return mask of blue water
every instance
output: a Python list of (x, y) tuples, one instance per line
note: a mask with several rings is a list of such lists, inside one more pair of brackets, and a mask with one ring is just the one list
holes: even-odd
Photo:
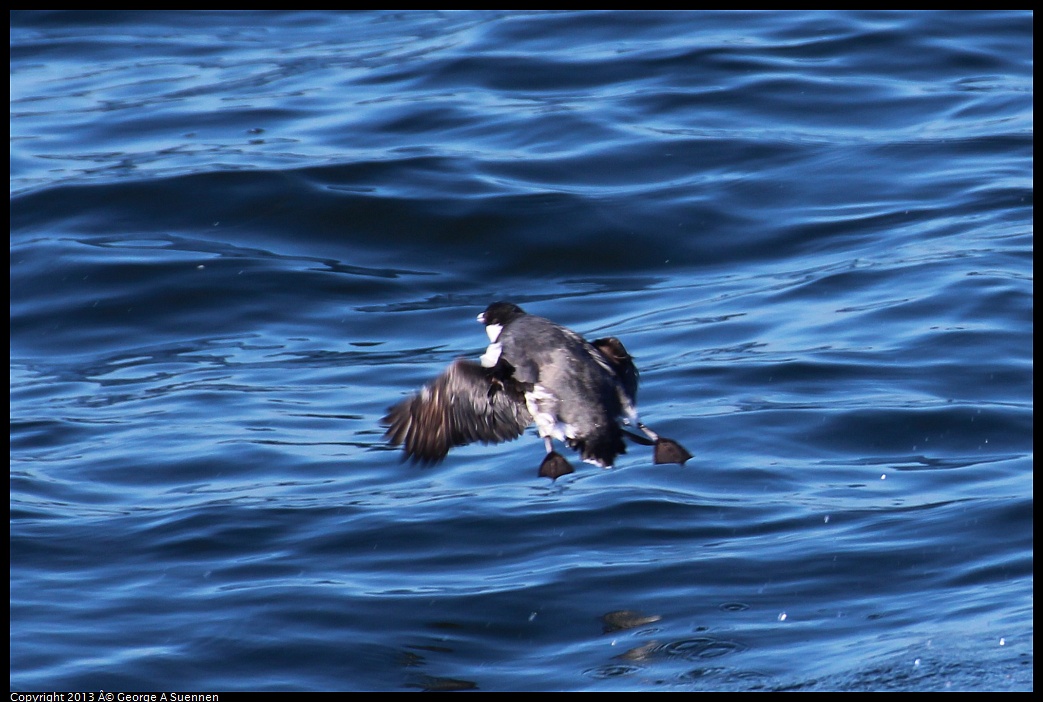
[[(17, 13), (11, 14), (11, 589), (11, 688), (19, 690), (772, 690), (1031, 690), (1033, 685), (1033, 108), (1033, 15), (1025, 13)], [(544, 451), (533, 431), (512, 444), (458, 448), (438, 467), (412, 467), (382, 441), (382, 413), (460, 356), (477, 357), (487, 341), (474, 315), (501, 298), (587, 334), (620, 336), (642, 368), (642, 419), (696, 454), (685, 467), (652, 465), (650, 450), (636, 445), (608, 471), (573, 460), (578, 471), (553, 483), (535, 476)]]

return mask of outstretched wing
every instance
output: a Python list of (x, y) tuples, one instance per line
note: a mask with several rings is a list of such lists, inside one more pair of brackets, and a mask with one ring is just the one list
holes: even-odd
[(532, 421), (521, 389), (509, 381), (503, 382), (496, 377), (496, 370), (459, 358), (418, 393), (391, 407), (381, 423), (388, 427), (385, 437), (391, 445), (403, 445), (405, 458), (424, 463), (434, 463), (443, 460), (451, 448), (476, 442), (497, 443), (517, 439)]
[(627, 396), (632, 404), (636, 404), (636, 398), (639, 379), (639, 374), (632, 356), (627, 351), (620, 340), (615, 337), (607, 337), (597, 339), (590, 343), (597, 350), (621, 383)]

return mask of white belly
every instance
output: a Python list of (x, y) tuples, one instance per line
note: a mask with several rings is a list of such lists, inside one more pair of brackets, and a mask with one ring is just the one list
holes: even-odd
[(576, 436), (575, 427), (562, 421), (558, 418), (557, 410), (559, 402), (555, 396), (543, 387), (537, 384), (534, 389), (525, 395), (527, 407), (534, 420), (540, 437), (550, 437), (559, 441), (563, 442)]

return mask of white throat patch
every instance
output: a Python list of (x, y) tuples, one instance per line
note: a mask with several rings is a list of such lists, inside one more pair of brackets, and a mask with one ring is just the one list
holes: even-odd
[(500, 357), (502, 350), (501, 344), (497, 343), (493, 343), (488, 346), (486, 351), (480, 358), (481, 365), (486, 368), (491, 368), (495, 366)]

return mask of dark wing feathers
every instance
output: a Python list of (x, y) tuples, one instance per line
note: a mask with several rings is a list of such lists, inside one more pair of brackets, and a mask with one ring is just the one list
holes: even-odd
[(406, 458), (423, 463), (434, 463), (442, 460), (451, 448), (475, 442), (496, 443), (517, 439), (532, 421), (521, 389), (497, 379), (493, 370), (463, 359), (458, 359), (418, 393), (393, 406), (381, 422), (388, 427), (385, 436), (391, 445), (402, 445)]
[(639, 374), (632, 357), (617, 337), (606, 337), (594, 340), (591, 345), (596, 348), (615, 374), (631, 402), (636, 404), (637, 391), (639, 380)]

